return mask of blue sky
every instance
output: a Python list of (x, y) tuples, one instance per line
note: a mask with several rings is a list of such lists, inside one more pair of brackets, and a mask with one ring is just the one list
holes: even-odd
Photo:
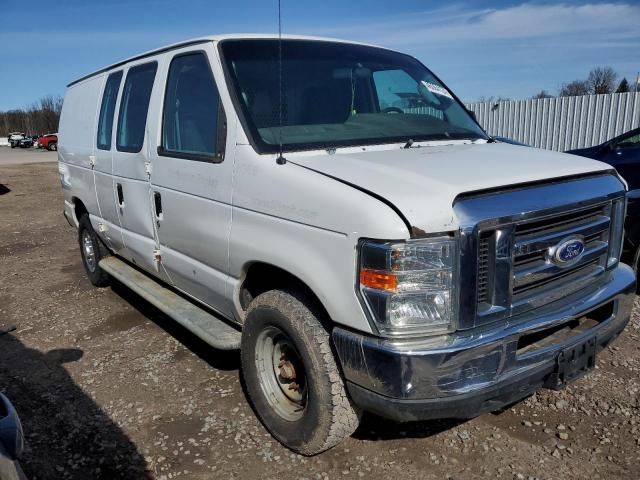
[[(369, 42), (411, 53), (433, 70), (465, 101), (473, 101), (483, 96), (526, 98), (544, 88), (555, 94), (563, 82), (585, 77), (593, 66), (611, 66), (622, 76), (634, 82), (640, 68), (640, 2), (633, 0), (618, 2), (530, 2), (488, 1), (370, 0), (283, 0), (283, 32), (323, 35)], [(68, 82), (98, 68), (149, 49), (189, 38), (216, 33), (277, 31), (277, 0), (75, 0), (16, 2), (3, 0), (0, 4), (2, 59), (0, 70), (0, 110), (25, 106), (47, 94), (62, 94)]]

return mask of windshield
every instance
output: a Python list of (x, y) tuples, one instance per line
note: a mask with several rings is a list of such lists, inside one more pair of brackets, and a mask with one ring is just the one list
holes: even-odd
[[(280, 141), (286, 151), (426, 140), (471, 139), (487, 138), (485, 134), (443, 84), (417, 60), (409, 56), (380, 48), (326, 41), (282, 40), (282, 92), (280, 86), (279, 48), (277, 39), (247, 40), (223, 40), (220, 47), (233, 94), (239, 104), (242, 120), (260, 153), (277, 152)], [(279, 101), (282, 94), (282, 106)]]

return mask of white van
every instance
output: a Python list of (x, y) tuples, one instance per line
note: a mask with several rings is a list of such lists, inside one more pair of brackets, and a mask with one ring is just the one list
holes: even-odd
[(559, 389), (594, 366), (596, 354), (622, 331), (630, 316), (635, 286), (633, 271), (619, 262), (625, 207), (625, 184), (608, 165), (575, 156), (498, 143), (487, 135), (450, 90), (415, 58), (388, 49), (334, 40), (292, 36), (230, 35), (189, 41), (146, 53), (97, 71), (68, 85), (59, 133), (59, 167), (64, 196), (64, 215), (78, 230), (83, 263), (93, 285), (104, 286), (115, 277), (217, 349), (240, 349), (247, 394), (262, 422), (280, 442), (299, 453), (314, 454), (334, 446), (356, 429), (363, 410), (400, 421), (448, 417), (467, 418), (511, 404), (544, 386)]

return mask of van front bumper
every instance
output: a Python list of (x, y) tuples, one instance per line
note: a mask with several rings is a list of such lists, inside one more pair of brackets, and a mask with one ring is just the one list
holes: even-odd
[[(399, 421), (409, 421), (439, 418), (471, 418), (483, 413), (496, 410), (522, 399), (542, 387), (560, 388), (566, 384), (558, 381), (559, 361), (578, 349), (591, 348), (595, 353), (609, 345), (622, 331), (630, 319), (635, 293), (635, 275), (628, 266), (621, 264), (610, 275), (608, 281), (587, 293), (583, 291), (559, 301), (487, 328), (424, 339), (387, 339), (368, 336), (338, 327), (333, 330), (333, 339), (352, 400), (364, 410)], [(573, 380), (574, 376), (567, 376), (567, 381)]]

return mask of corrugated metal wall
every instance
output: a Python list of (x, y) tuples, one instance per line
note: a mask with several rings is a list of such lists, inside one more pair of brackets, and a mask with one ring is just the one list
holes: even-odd
[(621, 93), (513, 101), (490, 102), (467, 104), (467, 107), (475, 113), (479, 122), (490, 135), (509, 137), (532, 146), (560, 151), (596, 145), (634, 128), (640, 127), (640, 92)]

